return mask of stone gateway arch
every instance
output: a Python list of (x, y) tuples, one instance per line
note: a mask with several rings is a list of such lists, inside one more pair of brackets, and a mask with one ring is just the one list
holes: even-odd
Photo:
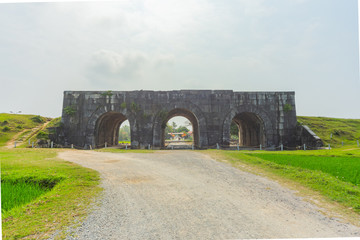
[(233, 121), (239, 126), (239, 144), (245, 146), (261, 146), (269, 148), (273, 148), (282, 144), (286, 146), (295, 146), (298, 140), (297, 133), (297, 123), (295, 105), (295, 92), (236, 92), (229, 90), (189, 90), (167, 91), (140, 91), (65, 91), (64, 96), (61, 128), (57, 142), (68, 146), (72, 144), (79, 147), (88, 148), (99, 148), (118, 144), (119, 126), (126, 120), (130, 122), (132, 148), (147, 148), (150, 144), (151, 148), (163, 148), (166, 122), (171, 118), (177, 116), (182, 116), (188, 119), (193, 127), (194, 146), (199, 149), (214, 148), (218, 144), (225, 147), (230, 145), (230, 126)]

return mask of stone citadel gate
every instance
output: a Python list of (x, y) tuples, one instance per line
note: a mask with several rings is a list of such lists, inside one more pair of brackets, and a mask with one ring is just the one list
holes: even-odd
[(64, 96), (62, 118), (61, 142), (65, 145), (73, 144), (85, 148), (104, 148), (105, 142), (109, 145), (118, 145), (119, 126), (127, 119), (130, 124), (132, 148), (146, 148), (149, 144), (154, 148), (164, 148), (166, 122), (174, 116), (182, 116), (188, 119), (193, 127), (194, 144), (196, 148), (212, 148), (219, 144), (225, 147), (230, 145), (230, 126), (233, 120), (239, 127), (239, 144), (243, 146), (253, 146), (276, 147), (282, 144), (289, 146), (296, 146), (296, 127), (297, 123), (295, 105), (295, 92), (236, 92), (229, 90), (190, 90), (168, 91), (65, 91)]

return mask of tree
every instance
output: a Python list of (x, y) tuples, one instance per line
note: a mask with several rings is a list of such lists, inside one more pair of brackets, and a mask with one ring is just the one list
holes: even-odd
[(122, 126), (119, 130), (119, 141), (130, 141), (130, 127), (127, 125)]
[(179, 126), (176, 130), (176, 132), (180, 133), (180, 132), (184, 133), (188, 133), (189, 131), (189, 129), (187, 127), (183, 126)]
[(170, 139), (171, 137), (169, 133), (175, 132), (174, 131), (174, 130), (172, 126), (168, 123), (166, 124), (165, 133), (165, 139)]
[(172, 122), (172, 126), (174, 131), (176, 130), (177, 126), (178, 125), (174, 122)]
[(239, 128), (237, 124), (233, 121), (232, 122), (230, 128), (230, 134), (232, 139), (238, 139), (239, 133)]

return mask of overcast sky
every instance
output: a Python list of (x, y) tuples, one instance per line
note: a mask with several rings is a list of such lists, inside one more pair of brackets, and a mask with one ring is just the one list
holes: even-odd
[(323, 116), (349, 118), (360, 118), (360, 105), (358, 9), (357, 0), (230, 0), (226, 1), (212, 0), (128, 0), (130, 1), (96, 2), (7, 3), (0, 3), (0, 71), (1, 91), (0, 112), (19, 112), (54, 117), (61, 116), (63, 90), (168, 90), (191, 89), (227, 89), (237, 91), (295, 91), (297, 116)]

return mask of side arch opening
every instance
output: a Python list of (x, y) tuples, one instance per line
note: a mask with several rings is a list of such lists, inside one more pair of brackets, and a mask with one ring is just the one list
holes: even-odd
[(235, 145), (250, 147), (258, 147), (261, 143), (262, 147), (266, 145), (266, 139), (263, 120), (255, 113), (247, 112), (243, 112), (234, 116), (231, 123), (230, 130), (231, 138), (230, 145), (234, 146)]
[(192, 128), (192, 131), (187, 133), (187, 135), (182, 135), (184, 132), (173, 134), (170, 134), (174, 138), (176, 134), (180, 134), (179, 137), (183, 136), (184, 137), (188, 137), (192, 139), (192, 144), (186, 144), (183, 145), (184, 148), (188, 147), (191, 148), (191, 145), (194, 144), (194, 147), (199, 147), (200, 138), (199, 129), (199, 125), (198, 120), (194, 114), (190, 111), (185, 109), (180, 108), (176, 108), (167, 113), (167, 117), (162, 121), (161, 128), (161, 135), (160, 133), (161, 138), (160, 147), (165, 149), (167, 145), (165, 139), (168, 137), (165, 135), (169, 134), (166, 130), (167, 125), (170, 119), (174, 118), (175, 117), (183, 117), (187, 119), (190, 123)]
[(129, 119), (126, 116), (121, 113), (115, 112), (108, 112), (98, 117), (100, 118), (96, 121), (95, 134), (95, 144), (97, 148), (102, 148), (106, 145), (110, 147), (110, 146), (114, 146), (119, 145), (119, 133), (120, 127), (122, 123)]

